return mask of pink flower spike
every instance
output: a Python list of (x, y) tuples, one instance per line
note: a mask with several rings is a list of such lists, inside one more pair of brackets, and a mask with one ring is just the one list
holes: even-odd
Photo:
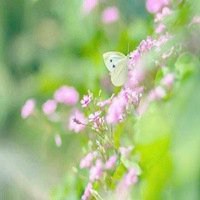
[(82, 9), (84, 14), (87, 15), (91, 12), (92, 12), (93, 8), (94, 10), (97, 5), (98, 5), (99, 1), (100, 0), (84, 0), (82, 5)]
[(92, 100), (93, 96), (93, 94), (89, 92), (88, 91), (88, 95), (84, 95), (82, 100), (80, 102), (83, 108), (88, 107), (88, 106)]
[(44, 113), (44, 114), (49, 115), (53, 114), (55, 111), (57, 107), (57, 102), (55, 100), (51, 99), (47, 101), (43, 104), (42, 109)]
[(76, 133), (78, 133), (84, 130), (87, 123), (87, 119), (85, 118), (84, 114), (79, 111), (80, 110), (75, 110), (72, 114), (69, 119), (69, 123), (68, 126), (69, 130), (74, 131)]
[(34, 111), (36, 103), (34, 99), (28, 99), (23, 106), (21, 110), (21, 117), (25, 119), (32, 115)]
[(88, 184), (85, 189), (84, 193), (81, 198), (81, 200), (89, 200), (91, 195), (92, 185), (93, 184), (89, 183)]
[(78, 102), (79, 98), (79, 94), (78, 93), (75, 89), (75, 88), (67, 86), (63, 86), (61, 87), (57, 90), (56, 91), (54, 95), (54, 99), (59, 103), (61, 103), (69, 105), (74, 105)]
[(104, 10), (102, 14), (102, 22), (106, 24), (109, 24), (115, 22), (119, 19), (119, 12), (117, 8), (117, 7), (112, 6), (114, 7), (109, 7)]
[(57, 147), (60, 147), (62, 144), (62, 140), (59, 134), (56, 134), (55, 137), (55, 142)]
[(117, 156), (115, 155), (111, 156), (106, 162), (104, 168), (108, 170), (113, 168), (116, 163), (117, 159)]

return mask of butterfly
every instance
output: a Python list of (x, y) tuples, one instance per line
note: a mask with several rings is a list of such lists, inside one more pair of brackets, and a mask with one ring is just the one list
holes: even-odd
[(103, 56), (104, 62), (106, 66), (110, 73), (111, 79), (111, 81), (113, 85), (118, 87), (123, 85), (126, 82), (128, 74), (128, 60), (127, 56), (126, 56), (122, 53), (114, 51), (110, 51), (103, 54)]

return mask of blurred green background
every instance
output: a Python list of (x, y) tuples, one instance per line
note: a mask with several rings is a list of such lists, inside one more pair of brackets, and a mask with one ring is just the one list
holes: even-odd
[[(70, 199), (68, 200), (79, 199), (84, 185), (76, 176), (72, 169), (78, 163), (82, 153), (82, 147), (87, 143), (86, 139), (82, 136), (61, 131), (62, 146), (58, 148), (54, 143), (54, 131), (47, 131), (45, 122), (39, 119), (22, 121), (20, 114), (21, 107), (27, 98), (33, 98), (37, 99), (37, 105), (40, 109), (43, 102), (52, 96), (55, 90), (63, 84), (76, 87), (81, 97), (89, 89), (98, 95), (100, 89), (104, 91), (105, 96), (110, 94), (113, 88), (107, 88), (104, 83), (108, 78), (108, 74), (102, 59), (102, 53), (111, 50), (117, 50), (126, 53), (133, 50), (141, 40), (153, 32), (153, 18), (145, 11), (145, 1), (131, 0), (105, 1), (85, 17), (81, 11), (82, 0), (0, 0), (0, 110), (0, 199)], [(142, 184), (152, 186), (146, 192), (144, 199), (199, 199), (200, 183), (200, 167), (199, 151), (200, 139), (199, 134), (200, 98), (199, 87), (199, 65), (197, 70), (188, 78), (184, 80), (182, 89), (176, 94), (175, 98), (158, 108), (154, 108), (137, 126), (144, 135), (139, 136), (138, 140), (142, 145), (138, 148), (144, 158), (143, 165), (151, 159), (151, 152), (167, 151), (167, 158), (150, 172), (145, 174), (147, 182)], [(101, 15), (103, 8), (114, 5), (118, 7), (120, 14), (120, 19), (112, 24), (102, 24)], [(151, 129), (158, 134), (156, 141), (149, 136), (145, 136)], [(165, 190), (161, 196), (160, 181), (165, 183)], [(165, 175), (159, 179), (153, 175), (169, 173), (168, 180)], [(160, 137), (160, 130), (164, 130), (164, 137)], [(163, 126), (155, 128), (159, 122)]]

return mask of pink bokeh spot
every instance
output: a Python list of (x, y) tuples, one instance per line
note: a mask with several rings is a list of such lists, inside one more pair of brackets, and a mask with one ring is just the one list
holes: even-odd
[(28, 99), (23, 106), (21, 110), (21, 117), (25, 119), (29, 117), (34, 112), (35, 106), (36, 103), (34, 99)]
[(79, 98), (79, 95), (75, 88), (67, 86), (63, 86), (59, 88), (59, 89), (55, 91), (54, 98), (58, 103), (62, 103), (68, 105), (74, 105), (78, 102)]
[(44, 114), (49, 115), (53, 114), (55, 111), (57, 107), (57, 102), (55, 100), (51, 99), (48, 100), (43, 104), (42, 109), (44, 113)]
[(92, 13), (93, 8), (94, 10), (97, 5), (98, 5), (99, 1), (100, 0), (84, 0), (82, 6), (82, 10), (85, 15), (88, 15), (91, 11)]
[(170, 4), (170, 0), (147, 0), (146, 3), (146, 7), (147, 11), (154, 14), (157, 13), (162, 10), (162, 8)]
[(119, 19), (119, 12), (117, 8), (113, 6), (114, 7), (109, 7), (104, 10), (102, 14), (102, 22), (106, 24), (109, 24), (115, 22)]

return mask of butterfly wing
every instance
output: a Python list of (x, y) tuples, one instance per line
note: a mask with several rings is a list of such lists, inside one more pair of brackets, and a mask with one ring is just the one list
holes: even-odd
[(121, 60), (117, 63), (116, 67), (111, 73), (111, 81), (113, 84), (113, 85), (118, 87), (123, 85), (126, 81), (127, 80), (128, 72), (127, 59), (125, 56), (125, 58)]
[(109, 52), (107, 52), (103, 54), (104, 62), (107, 68), (110, 72), (113, 72), (120, 61), (126, 58), (127, 57), (123, 54), (119, 52), (111, 51)]

